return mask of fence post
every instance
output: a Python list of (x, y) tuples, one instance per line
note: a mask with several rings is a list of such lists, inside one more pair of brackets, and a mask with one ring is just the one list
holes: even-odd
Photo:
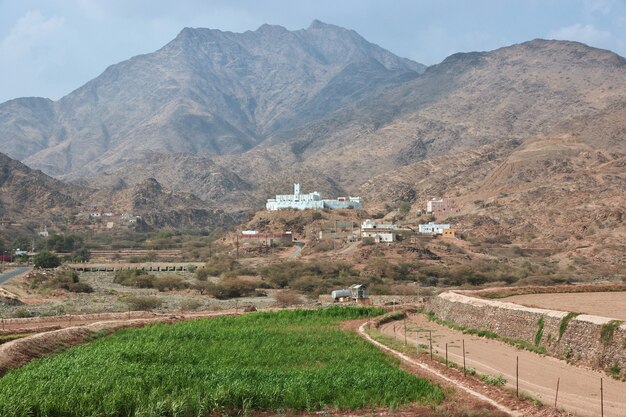
[(406, 321), (406, 314), (405, 312), (404, 323), (404, 343), (406, 347), (407, 342), (407, 338)]
[(516, 359), (516, 396), (519, 397), (519, 356), (517, 356)]
[(557, 406), (558, 394), (559, 390), (560, 376), (557, 380), (557, 384), (556, 391), (554, 407), (556, 408)]
[(464, 376), (466, 376), (466, 363), (465, 346), (464, 339), (462, 340), (463, 358), (463, 368)]
[(449, 367), (448, 360), (448, 344), (447, 341), (445, 345), (446, 353), (446, 367)]
[(603, 398), (603, 379), (601, 376), (600, 385), (600, 390), (601, 408), (601, 417), (605, 416), (604, 415)]
[(429, 330), (429, 341), (430, 357), (431, 362), (433, 359), (432, 342), (432, 330)]

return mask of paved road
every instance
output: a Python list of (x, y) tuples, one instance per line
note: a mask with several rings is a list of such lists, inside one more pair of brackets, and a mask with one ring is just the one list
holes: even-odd
[(20, 275), (31, 271), (33, 269), (30, 267), (17, 267), (12, 270), (8, 272), (2, 273), (0, 273), (0, 284), (2, 284), (11, 279)]
[(295, 249), (290, 255), (289, 253), (288, 259), (294, 259), (298, 257), (303, 248), (303, 245), (301, 244), (295, 244)]

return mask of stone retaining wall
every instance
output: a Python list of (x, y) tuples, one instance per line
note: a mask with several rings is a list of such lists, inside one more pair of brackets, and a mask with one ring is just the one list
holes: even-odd
[(571, 319), (561, 337), (559, 337), (559, 330), (562, 320), (568, 313), (560, 311), (526, 307), (512, 303), (474, 298), (452, 292), (446, 292), (427, 300), (426, 308), (440, 318), (468, 328), (491, 331), (505, 337), (524, 340), (534, 345), (539, 329), (539, 321), (543, 316), (543, 333), (540, 343), (550, 355), (581, 364), (610, 371), (611, 367), (622, 375), (626, 375), (626, 324), (622, 323), (614, 329), (612, 337), (606, 337), (602, 340), (601, 334), (614, 319), (589, 315), (579, 315)]

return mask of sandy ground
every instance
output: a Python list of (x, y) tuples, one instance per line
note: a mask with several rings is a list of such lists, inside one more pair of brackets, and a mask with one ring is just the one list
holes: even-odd
[[(448, 342), (448, 355), (450, 360), (462, 366), (462, 340), (465, 339), (466, 362), (467, 366), (476, 370), (479, 374), (502, 375), (506, 378), (508, 387), (515, 389), (515, 381), (516, 357), (519, 357), (519, 383), (520, 391), (526, 392), (539, 399), (546, 404), (554, 405), (557, 381), (560, 377), (557, 406), (582, 416), (600, 416), (600, 377), (604, 380), (604, 416), (609, 417), (626, 417), (626, 382), (617, 381), (599, 372), (570, 365), (561, 360), (524, 351), (497, 341), (466, 335), (431, 322), (423, 315), (413, 315), (407, 321), (407, 342), (416, 345), (416, 335), (418, 344), (428, 346), (428, 330), (432, 331), (433, 341), (433, 349), (436, 355), (445, 357), (445, 346)], [(404, 327), (402, 322), (392, 322), (382, 326), (381, 331), (404, 341)]]
[(503, 298), (502, 301), (512, 302), (518, 304), (533, 307), (572, 312), (577, 312), (617, 319), (626, 320), (626, 292), (597, 292), (595, 293), (569, 293), (547, 294), (533, 294), (519, 295)]

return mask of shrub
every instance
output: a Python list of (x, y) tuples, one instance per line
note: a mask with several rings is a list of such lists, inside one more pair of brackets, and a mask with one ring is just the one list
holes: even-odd
[(114, 277), (113, 282), (126, 286), (138, 288), (153, 288), (156, 277), (153, 275), (149, 274), (145, 271), (136, 269), (129, 269), (127, 270), (120, 270), (116, 271)]
[(565, 332), (570, 321), (577, 316), (581, 314), (579, 313), (574, 312), (570, 312), (565, 316), (563, 317), (560, 323), (559, 330), (559, 334), (558, 341), (560, 341), (564, 333)]
[(152, 296), (131, 296), (133, 295), (122, 298), (121, 300), (128, 305), (129, 309), (139, 311), (147, 311), (155, 309), (162, 305), (162, 300), (156, 297)]
[(193, 299), (186, 299), (188, 300), (184, 300), (181, 304), (181, 309), (189, 311), (194, 310), (198, 310), (202, 305), (202, 303), (197, 300)]
[(207, 281), (210, 274), (209, 273), (208, 269), (204, 268), (200, 268), (195, 271), (195, 276), (197, 280), (202, 281)]
[(88, 249), (84, 248), (82, 248), (72, 253), (71, 258), (72, 261), (77, 262), (88, 262), (91, 258), (91, 253)]
[(63, 271), (56, 274), (52, 280), (52, 284), (60, 285), (64, 284), (77, 283), (79, 282), (79, 277), (76, 271), (70, 270), (66, 270), (68, 271)]
[(285, 290), (279, 292), (275, 295), (276, 305), (283, 308), (290, 306), (296, 305), (300, 303), (300, 296), (296, 292)]
[(232, 271), (241, 267), (237, 260), (231, 257), (225, 256), (220, 257), (214, 257), (209, 260), (203, 268), (207, 271), (209, 276), (218, 276), (225, 272)]
[(216, 285), (214, 283), (206, 281), (201, 281), (193, 285), (193, 289), (197, 290), (201, 295), (208, 294), (212, 294), (215, 290)]
[(182, 289), (187, 287), (187, 283), (183, 281), (182, 277), (175, 275), (165, 275), (154, 280), (153, 283), (154, 288), (155, 288), (162, 292), (164, 291)]
[(544, 329), (544, 316), (542, 316), (537, 320), (538, 329), (535, 335), (534, 342), (535, 346), (539, 346), (543, 337)]
[(78, 293), (92, 293), (94, 290), (92, 286), (87, 283), (83, 282), (75, 282), (77, 283), (73, 283), (69, 284), (67, 290), (71, 292)]
[(33, 257), (33, 263), (35, 267), (42, 268), (54, 268), (58, 267), (61, 263), (60, 258), (55, 254), (46, 250), (39, 252), (39, 253)]
[(485, 383), (488, 384), (496, 386), (504, 386), (507, 382), (506, 378), (502, 375), (495, 376), (489, 375), (481, 375), (480, 374), (479, 379)]
[(615, 330), (624, 322), (621, 320), (612, 320), (605, 324), (601, 326), (601, 333), (600, 337), (601, 341), (604, 345), (607, 345), (612, 341)]
[(18, 318), (26, 318), (33, 317), (34, 315), (34, 313), (24, 308), (17, 308), (13, 313), (13, 317)]
[(254, 295), (256, 285), (253, 283), (248, 281), (237, 279), (229, 279), (214, 286), (214, 288), (208, 293), (218, 299), (227, 299)]

